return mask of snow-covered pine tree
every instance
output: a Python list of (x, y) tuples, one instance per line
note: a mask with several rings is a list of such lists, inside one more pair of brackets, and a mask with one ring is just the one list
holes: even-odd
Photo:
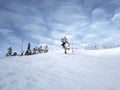
[(12, 47), (10, 47), (9, 46), (8, 51), (6, 55), (7, 56), (12, 56)]

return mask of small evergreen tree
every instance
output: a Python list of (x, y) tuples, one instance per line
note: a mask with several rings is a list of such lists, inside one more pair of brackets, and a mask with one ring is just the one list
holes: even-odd
[(9, 46), (8, 51), (6, 55), (7, 56), (12, 56), (12, 47), (10, 47)]
[(41, 45), (38, 49), (38, 53), (42, 53), (43, 51), (43, 47)]
[(47, 44), (44, 48), (44, 53), (47, 53), (48, 52), (48, 48)]
[(31, 55), (32, 53), (32, 51), (30, 49), (31, 46), (29, 42), (28, 44), (27, 50), (25, 54), (26, 55)]

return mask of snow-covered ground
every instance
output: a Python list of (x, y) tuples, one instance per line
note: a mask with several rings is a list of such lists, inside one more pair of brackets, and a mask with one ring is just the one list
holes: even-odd
[(0, 90), (120, 90), (120, 48), (115, 48), (117, 49), (99, 50), (75, 50), (73, 55), (70, 51), (68, 55), (63, 54), (63, 51), (56, 51), (43, 54), (29, 56), (17, 57), (8, 57), (0, 58)]

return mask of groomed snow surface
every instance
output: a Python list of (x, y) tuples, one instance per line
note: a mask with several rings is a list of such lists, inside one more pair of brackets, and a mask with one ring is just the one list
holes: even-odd
[(29, 56), (25, 56), (19, 57), (21, 56), (12, 57), (8, 57), (0, 58), (0, 90), (120, 90), (120, 48), (115, 48), (117, 49), (96, 50), (74, 50), (74, 54), (70, 51), (66, 56), (63, 52), (63, 50), (56, 51), (52, 52), (49, 52), (45, 54), (41, 54)]

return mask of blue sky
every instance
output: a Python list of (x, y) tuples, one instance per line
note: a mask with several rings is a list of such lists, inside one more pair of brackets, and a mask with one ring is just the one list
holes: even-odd
[(32, 48), (39, 44), (48, 45), (50, 50), (51, 49), (56, 49), (61, 48), (60, 44), (62, 43), (60, 41), (62, 37), (66, 35), (72, 43), (73, 43), (74, 47), (78, 47), (80, 48), (85, 46), (89, 44), (90, 43), (102, 43), (108, 41), (115, 41), (117, 42), (120, 38), (120, 0), (0, 0), (0, 42), (1, 46), (0, 49), (0, 53), (3, 54), (7, 52), (7, 47), (12, 46), (14, 51), (20, 52), (22, 39), (24, 39), (24, 51), (25, 51), (27, 47), (27, 43), (30, 42), (32, 46)]

